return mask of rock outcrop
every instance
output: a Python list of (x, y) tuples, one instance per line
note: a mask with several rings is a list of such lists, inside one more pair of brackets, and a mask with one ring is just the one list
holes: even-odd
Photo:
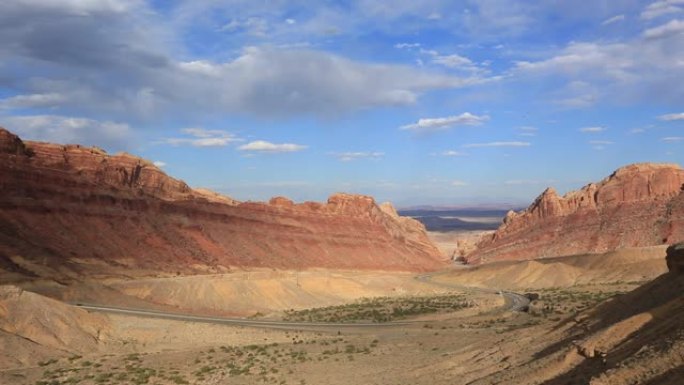
[(676, 274), (680, 274), (684, 273), (684, 243), (678, 243), (668, 247), (666, 251), (666, 260), (668, 269), (671, 273)]
[(345, 194), (332, 195), (326, 204), (311, 202), (296, 204), (285, 198), (274, 198), (268, 203), (242, 202), (205, 190), (194, 190), (182, 181), (171, 178), (150, 162), (125, 153), (112, 156), (97, 148), (22, 141), (6, 130), (0, 129), (0, 267), (9, 266), (41, 276), (41, 271), (77, 272), (88, 269), (103, 273), (114, 271), (129, 273), (224, 271), (233, 267), (303, 268), (312, 267), (409, 270), (423, 270), (441, 267), (445, 262), (436, 247), (429, 242), (422, 224), (409, 218), (403, 218), (378, 206), (371, 197)]
[(519, 213), (509, 212), (496, 232), (480, 241), (476, 250), (467, 256), (468, 263), (499, 260), (532, 259), (586, 253), (599, 253), (626, 247), (654, 246), (684, 240), (684, 195), (681, 190), (684, 183), (684, 170), (673, 164), (628, 164), (600, 182), (590, 184), (577, 191), (570, 192), (561, 197), (552, 187), (546, 190), (525, 210)]

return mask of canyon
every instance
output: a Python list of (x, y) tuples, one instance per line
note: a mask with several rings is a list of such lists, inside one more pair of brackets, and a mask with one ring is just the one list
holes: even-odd
[(339, 193), (331, 196), (326, 203), (308, 202), (297, 204), (286, 198), (276, 197), (267, 202), (239, 202), (227, 197), (201, 189), (193, 189), (183, 182), (170, 177), (150, 162), (125, 153), (110, 155), (97, 148), (23, 141), (5, 129), (0, 130), (0, 270), (20, 276), (72, 277), (89, 274), (159, 275), (164, 274), (221, 273), (237, 268), (256, 267), (303, 269), (312, 267), (424, 271), (445, 266), (446, 260), (428, 239), (423, 226), (415, 220), (399, 216), (390, 203), (378, 205), (372, 197)]
[(552, 188), (548, 188), (526, 209), (520, 212), (508, 212), (501, 225), (493, 234), (483, 237), (465, 257), (466, 261), (471, 264), (507, 260), (524, 260), (590, 253), (601, 253), (622, 248), (655, 246), (674, 243), (684, 240), (684, 171), (678, 165), (668, 164), (645, 163), (628, 165), (617, 170), (608, 177), (597, 183), (591, 183), (576, 191), (561, 196)]
[[(99, 148), (25, 141), (4, 129), (0, 130), (0, 383), (29, 384), (157, 383), (162, 384), (274, 383), (479, 384), (678, 384), (684, 373), (684, 315), (681, 295), (684, 285), (684, 236), (684, 170), (670, 164), (636, 164), (623, 167), (604, 180), (561, 196), (549, 188), (522, 213), (509, 212), (497, 231), (457, 241), (447, 234), (428, 234), (421, 222), (399, 215), (390, 203), (377, 204), (371, 196), (336, 193), (324, 203), (296, 203), (282, 196), (266, 202), (243, 202), (175, 180), (150, 162), (126, 153), (110, 155)], [(287, 324), (287, 316), (296, 312), (312, 322), (315, 314), (357, 314), (363, 322)], [(377, 322), (374, 302), (385, 303), (392, 315), (410, 313), (396, 322)], [(519, 312), (508, 303), (514, 290), (533, 300)], [(449, 311), (428, 307), (444, 298), (461, 298), (463, 307), (448, 303)], [(466, 264), (451, 263), (449, 255), (460, 257)], [(92, 304), (108, 306), (109, 311), (94, 310)], [(199, 322), (193, 316), (217, 317)], [(248, 324), (249, 320), (278, 324)], [(135, 309), (157, 313), (141, 315)], [(401, 308), (401, 300), (413, 307)]]

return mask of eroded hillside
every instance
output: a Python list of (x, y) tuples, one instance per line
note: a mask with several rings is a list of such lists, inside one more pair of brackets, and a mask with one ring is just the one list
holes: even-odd
[(378, 206), (371, 197), (343, 194), (332, 195), (326, 203), (309, 202), (298, 204), (284, 198), (276, 198), (267, 203), (239, 202), (217, 194), (191, 188), (183, 182), (172, 178), (149, 162), (127, 154), (109, 155), (97, 148), (23, 141), (4, 129), (0, 130), (0, 268), (17, 276), (47, 276), (54, 278), (92, 274), (137, 274), (223, 272), (235, 267), (302, 268), (314, 267), (402, 270), (427, 270), (443, 266), (444, 261), (438, 250), (430, 243), (421, 224), (409, 218), (399, 217), (390, 205)]

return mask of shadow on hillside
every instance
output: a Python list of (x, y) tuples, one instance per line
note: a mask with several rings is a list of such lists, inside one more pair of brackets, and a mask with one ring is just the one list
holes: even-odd
[[(669, 350), (673, 341), (665, 336), (676, 336), (684, 331), (684, 307), (679, 306), (664, 315), (655, 313), (657, 308), (677, 299), (684, 293), (684, 276), (667, 273), (651, 282), (601, 305), (589, 314), (588, 318), (573, 328), (570, 337), (535, 354), (535, 360), (568, 348), (572, 340), (589, 336), (619, 322), (641, 313), (651, 313), (653, 319), (627, 337), (603, 357), (590, 358), (568, 371), (544, 383), (544, 385), (588, 384), (591, 379), (631, 357), (635, 357), (642, 353), (644, 346), (649, 345), (650, 350), (655, 353), (661, 353)], [(650, 384), (667, 384), (667, 373), (654, 379)], [(671, 374), (681, 373), (680, 367)]]

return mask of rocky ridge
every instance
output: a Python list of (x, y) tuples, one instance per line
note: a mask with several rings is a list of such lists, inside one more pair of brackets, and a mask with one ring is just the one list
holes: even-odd
[(509, 212), (496, 232), (480, 241), (476, 249), (465, 257), (469, 263), (477, 263), (485, 261), (530, 259), (588, 253), (599, 253), (626, 247), (654, 246), (684, 240), (684, 195), (682, 189), (684, 182), (684, 171), (677, 164), (663, 164), (641, 163), (622, 167), (600, 182), (588, 184), (578, 191), (573, 191), (561, 196), (552, 188), (546, 189), (527, 209), (520, 212)]
[(399, 217), (388, 205), (378, 206), (371, 197), (336, 193), (325, 203), (308, 202), (297, 204), (283, 197), (272, 199), (269, 203), (237, 201), (210, 191), (192, 189), (186, 183), (172, 178), (148, 161), (125, 153), (110, 155), (98, 148), (24, 141), (0, 127), (0, 236), (0, 269), (33, 275), (82, 273), (84, 269), (104, 273), (110, 271), (149, 271), (173, 273), (221, 272), (236, 267), (304, 268), (312, 267), (411, 270), (436, 269), (445, 263), (439, 252), (429, 241), (421, 224), (409, 218)]

